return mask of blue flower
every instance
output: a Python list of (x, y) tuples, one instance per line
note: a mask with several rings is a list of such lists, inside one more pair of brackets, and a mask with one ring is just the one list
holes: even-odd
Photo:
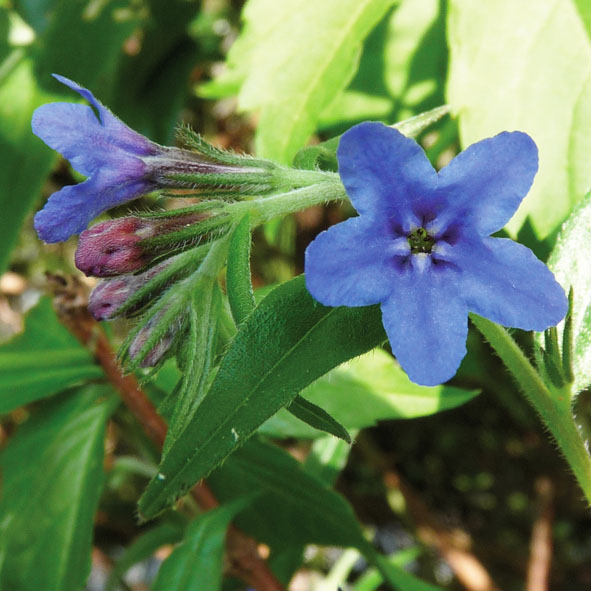
[(150, 165), (143, 158), (162, 154), (164, 149), (128, 127), (97, 100), (91, 92), (65, 77), (54, 75), (56, 79), (77, 92), (92, 104), (96, 112), (89, 106), (69, 103), (53, 103), (41, 106), (35, 111), (32, 121), (32, 131), (47, 144), (68, 159), (76, 170), (90, 178), (78, 185), (66, 186), (51, 196), (44, 208), (35, 217), (35, 227), (40, 237), (47, 242), (62, 241), (84, 230), (94, 217), (112, 207), (136, 198), (157, 188), (155, 180), (149, 174)]
[[(212, 149), (201, 152), (158, 145), (131, 129), (95, 98), (91, 92), (65, 77), (53, 74), (55, 78), (84, 97), (92, 106), (68, 103), (53, 103), (41, 106), (33, 113), (32, 131), (48, 145), (66, 157), (77, 171), (89, 177), (84, 183), (65, 187), (51, 196), (43, 209), (36, 215), (34, 224), (40, 238), (47, 242), (59, 242), (83, 231), (94, 217), (109, 209), (161, 188), (193, 189), (197, 186), (225, 190), (237, 184), (266, 190), (268, 171), (260, 168), (261, 162), (252, 159), (243, 164), (243, 157), (227, 155), (222, 158), (219, 151)], [(237, 187), (236, 192), (244, 191), (244, 187)], [(201, 150), (208, 147), (202, 142)]]
[(519, 132), (505, 132), (470, 146), (439, 172), (434, 170), (420, 146), (397, 131), (378, 123), (361, 123), (343, 135), (338, 150), (339, 173), (347, 193), (359, 215), (322, 232), (307, 248), (305, 265), (307, 286), (312, 296), (324, 305), (356, 307), (381, 303), (383, 323), (394, 354), (411, 379), (419, 384), (436, 385), (453, 377), (466, 352), (467, 314), (473, 312), (505, 326), (541, 331), (558, 323), (567, 312), (567, 302), (564, 292), (546, 266), (527, 248), (508, 239), (489, 237), (506, 224), (531, 186), (538, 167), (537, 147), (529, 135)]

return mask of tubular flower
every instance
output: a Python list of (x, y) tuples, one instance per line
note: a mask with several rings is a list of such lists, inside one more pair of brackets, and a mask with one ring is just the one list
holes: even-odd
[(92, 106), (69, 103), (49, 103), (35, 110), (32, 121), (32, 131), (49, 146), (62, 154), (77, 171), (90, 178), (78, 185), (66, 186), (51, 196), (45, 206), (35, 217), (35, 227), (41, 239), (47, 242), (59, 242), (83, 231), (91, 220), (106, 210), (161, 188), (193, 188), (197, 185), (220, 187), (235, 180), (242, 185), (264, 183), (267, 171), (261, 169), (258, 161), (252, 160), (241, 166), (240, 158), (228, 156), (224, 161), (216, 161), (213, 149), (206, 153), (158, 145), (132, 130), (96, 99), (91, 92), (65, 77), (54, 74), (55, 78), (84, 97)]
[(506, 224), (531, 186), (538, 167), (537, 148), (529, 136), (520, 132), (505, 132), (470, 146), (439, 172), (434, 170), (420, 146), (397, 131), (378, 123), (361, 123), (343, 135), (337, 153), (340, 177), (358, 215), (323, 232), (307, 247), (305, 265), (307, 286), (312, 296), (324, 305), (352, 307), (381, 304), (382, 318), (393, 352), (411, 380), (423, 385), (436, 385), (453, 377), (466, 352), (467, 314), (473, 312), (505, 326), (540, 331), (558, 323), (567, 312), (567, 300), (562, 289), (546, 266), (527, 248), (511, 240), (489, 237)]

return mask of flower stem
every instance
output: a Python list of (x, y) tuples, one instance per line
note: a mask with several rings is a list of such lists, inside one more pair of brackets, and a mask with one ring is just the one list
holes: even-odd
[(564, 388), (559, 389), (545, 385), (539, 374), (508, 332), (502, 327), (482, 317), (471, 314), (470, 319), (497, 353), (511, 373), (526, 397), (539, 414), (559, 446), (584, 492), (587, 501), (591, 504), (591, 460), (573, 418), (570, 405), (570, 393)]
[[(328, 202), (347, 198), (344, 188), (337, 175), (326, 173), (321, 182), (271, 196), (236, 202), (227, 207), (226, 211), (238, 222), (246, 213), (250, 214), (251, 223), (253, 227), (262, 223), (300, 211), (312, 206), (324, 204)], [(305, 173), (309, 171), (297, 171)]]

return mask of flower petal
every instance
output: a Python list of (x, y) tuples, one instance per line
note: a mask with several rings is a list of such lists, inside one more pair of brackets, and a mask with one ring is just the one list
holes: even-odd
[(567, 312), (568, 304), (564, 291), (551, 272), (527, 247), (508, 239), (492, 238), (464, 240), (453, 248), (453, 261), (463, 269), (459, 286), (466, 299), (469, 310), (502, 325), (527, 330), (542, 331), (559, 323)]
[[(101, 169), (91, 178), (82, 183), (75, 185), (66, 186), (51, 196), (43, 209), (36, 214), (34, 221), (35, 228), (40, 238), (46, 242), (51, 243), (67, 240), (71, 236), (79, 233), (86, 229), (88, 223), (98, 215), (114, 206), (134, 199), (155, 189), (150, 183), (141, 179), (141, 173), (118, 176), (108, 169)], [(138, 167), (144, 166), (142, 162), (138, 160), (127, 158), (127, 164), (124, 168), (130, 173), (133, 166), (132, 159), (136, 162)]]
[(324, 305), (333, 306), (361, 306), (374, 304), (383, 301), (389, 294), (397, 279), (397, 270), (392, 261), (400, 247), (388, 234), (387, 228), (366, 216), (362, 216), (347, 220), (330, 228), (318, 235), (306, 250), (305, 261), (306, 285), (312, 296)]
[(425, 192), (432, 191), (437, 181), (437, 175), (421, 147), (413, 140), (406, 137), (397, 130), (376, 122), (367, 122), (354, 126), (342, 136), (337, 152), (340, 176), (348, 195), (359, 214), (386, 214), (395, 215), (398, 209), (423, 196)]
[(504, 132), (493, 137), (473, 144), (459, 154), (445, 167), (439, 173), (439, 184), (438, 195), (445, 198), (447, 202), (446, 217), (464, 218), (466, 225), (474, 225), (481, 236), (487, 236), (501, 229), (513, 215), (530, 188), (538, 168), (538, 153), (536, 145), (529, 135), (521, 132)]
[(35, 110), (32, 120), (32, 131), (52, 148), (58, 151), (69, 160), (75, 169), (86, 176), (90, 176), (99, 168), (105, 166), (117, 167), (119, 161), (126, 154), (141, 156), (160, 154), (162, 148), (130, 129), (95, 99), (89, 91), (61, 76), (55, 76), (62, 82), (80, 93), (85, 98), (99, 111), (100, 121), (90, 106), (62, 102), (46, 104)]
[(457, 272), (448, 268), (434, 273), (434, 267), (430, 266), (425, 272), (418, 272), (417, 268), (410, 269), (399, 279), (396, 289), (382, 305), (382, 320), (394, 354), (411, 381), (423, 385), (432, 386), (445, 382), (454, 376), (466, 352), (466, 341), (468, 328), (467, 309), (465, 302), (455, 286)]
[(105, 136), (109, 137), (113, 140), (112, 144), (129, 153), (141, 156), (159, 154), (162, 148), (157, 144), (131, 129), (126, 125), (98, 100), (94, 96), (91, 92), (73, 81), (63, 76), (52, 74), (56, 79), (65, 85), (79, 93), (82, 97), (89, 101), (98, 112), (100, 119), (100, 123), (104, 129)]

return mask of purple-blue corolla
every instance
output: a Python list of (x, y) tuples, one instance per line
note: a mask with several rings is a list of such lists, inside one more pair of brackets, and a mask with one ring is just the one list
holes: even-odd
[(343, 135), (338, 150), (339, 173), (347, 193), (359, 215), (322, 232), (307, 248), (305, 266), (307, 286), (312, 296), (324, 305), (354, 307), (381, 303), (383, 323), (394, 354), (412, 381), (425, 385), (435, 385), (452, 378), (465, 354), (469, 311), (506, 326), (541, 331), (558, 323), (567, 312), (567, 301), (564, 292), (546, 266), (526, 247), (508, 239), (489, 237), (506, 224), (531, 186), (538, 167), (537, 147), (525, 132), (505, 132), (470, 146), (439, 172), (434, 170), (420, 146), (413, 140), (382, 124), (369, 122), (357, 125)]
[(59, 242), (83, 231), (95, 216), (115, 206), (129, 201), (160, 188), (191, 188), (191, 183), (183, 180), (181, 175), (202, 175), (241, 172), (239, 167), (221, 165), (195, 152), (157, 144), (131, 129), (95, 98), (91, 92), (65, 77), (53, 74), (55, 78), (84, 97), (92, 106), (69, 103), (50, 103), (37, 108), (32, 119), (32, 131), (48, 145), (62, 154), (77, 171), (89, 178), (82, 183), (64, 187), (50, 197), (45, 206), (35, 217), (34, 224), (40, 238), (47, 242)]

